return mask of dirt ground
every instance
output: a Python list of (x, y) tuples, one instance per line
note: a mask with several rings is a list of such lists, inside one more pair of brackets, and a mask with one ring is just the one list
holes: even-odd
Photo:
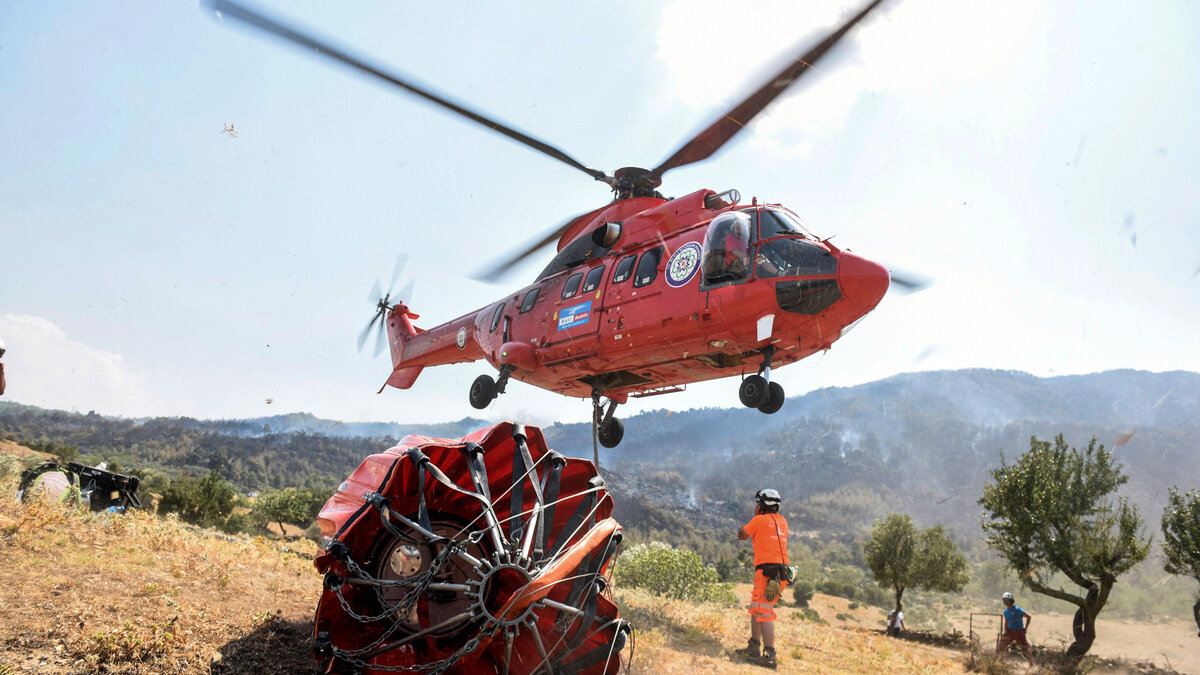
[[(1154, 623), (1104, 618), (1102, 614), (1097, 621), (1097, 638), (1089, 653), (1105, 659), (1114, 659), (1137, 663), (1152, 663), (1159, 667), (1172, 669), (1186, 673), (1200, 673), (1200, 641), (1197, 637), (1195, 623), (1175, 618)], [(1033, 616), (1028, 638), (1035, 645), (1058, 647), (1071, 644), (1071, 614), (1040, 613)], [(979, 630), (981, 618), (976, 616), (976, 631), (980, 633), (985, 643), (994, 644), (999, 630), (999, 618), (993, 618), (986, 625), (988, 630)], [(947, 615), (954, 627), (965, 633), (969, 626), (967, 612), (958, 612)], [(997, 613), (997, 608), (981, 608), (974, 611)]]

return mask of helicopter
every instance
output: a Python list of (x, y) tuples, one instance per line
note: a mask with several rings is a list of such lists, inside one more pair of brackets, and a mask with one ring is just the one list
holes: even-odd
[(772, 370), (828, 349), (879, 304), (891, 284), (913, 291), (924, 282), (896, 277), (880, 264), (857, 255), (811, 233), (796, 214), (781, 204), (742, 200), (739, 191), (703, 189), (670, 199), (658, 191), (668, 170), (706, 160), (800, 78), (847, 33), (883, 1), (873, 0), (803, 53), (653, 169), (628, 166), (609, 174), (586, 166), (558, 148), (352, 54), (229, 0), (213, 0), (210, 5), (221, 19), (232, 18), (397, 87), (574, 168), (609, 187), (614, 197), (610, 203), (573, 217), (518, 252), (477, 275), (492, 282), (518, 262), (557, 240), (557, 252), (531, 283), (480, 308), (429, 329), (418, 327), (405, 290), (398, 299), (374, 289), (375, 313), (358, 338), (360, 351), (372, 331), (377, 331), (377, 353), (382, 350), (385, 333), (393, 368), (382, 388), (410, 389), (425, 367), (485, 360), (497, 372), (478, 375), (466, 393), (473, 408), (486, 409), (514, 379), (567, 396), (593, 400), (593, 439), (608, 449), (618, 446), (625, 431), (614, 409), (631, 398), (680, 392), (691, 383), (739, 375), (738, 398), (743, 405), (771, 415), (781, 409), (787, 394), (771, 377)]

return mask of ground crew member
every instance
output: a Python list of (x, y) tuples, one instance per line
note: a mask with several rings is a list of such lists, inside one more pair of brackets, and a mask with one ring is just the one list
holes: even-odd
[[(4, 364), (0, 361), (0, 395), (3, 395), (5, 388)], [(2, 358), (6, 350), (4, 342), (0, 339), (0, 358)]]
[(1004, 632), (998, 644), (997, 653), (1002, 653), (1009, 644), (1015, 642), (1020, 646), (1030, 666), (1034, 665), (1031, 649), (1026, 636), (1026, 632), (1032, 616), (1015, 604), (1014, 595), (1007, 591), (1001, 596), (1005, 607), (1003, 614), (1005, 627)]
[(777, 667), (775, 644), (775, 618), (774, 605), (788, 583), (788, 556), (787, 552), (788, 526), (786, 519), (779, 513), (781, 498), (775, 489), (764, 489), (756, 493), (755, 516), (744, 526), (739, 529), (738, 536), (740, 540), (752, 539), (755, 573), (749, 610), (751, 621), (751, 635), (747, 647), (735, 651), (745, 656), (753, 663), (771, 668)]

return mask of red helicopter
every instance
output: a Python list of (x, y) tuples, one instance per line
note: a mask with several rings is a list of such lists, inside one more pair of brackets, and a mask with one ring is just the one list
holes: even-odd
[[(486, 360), (499, 375), (481, 374), (470, 387), (469, 402), (477, 409), (487, 408), (513, 378), (563, 395), (593, 399), (594, 436), (608, 449), (620, 443), (625, 429), (613, 411), (629, 398), (679, 392), (689, 383), (738, 375), (740, 402), (770, 415), (781, 409), (786, 395), (771, 377), (772, 370), (826, 349), (881, 301), (889, 286), (889, 270), (809, 233), (795, 214), (778, 203), (742, 202), (738, 191), (702, 189), (678, 198), (665, 198), (657, 190), (666, 171), (707, 159), (801, 76), (883, 0), (874, 0), (653, 169), (625, 167), (610, 175), (584, 165), (557, 148), (244, 7), (222, 0), (211, 5), (222, 18), (234, 18), (390, 83), (579, 170), (612, 188), (613, 202), (572, 218), (517, 254), (479, 275), (492, 281), (518, 261), (557, 239), (557, 253), (532, 283), (481, 308), (426, 330), (413, 324), (418, 317), (406, 303), (377, 292), (376, 313), (359, 337), (360, 350), (372, 329), (386, 332), (394, 369), (384, 385), (408, 390), (427, 366)], [(920, 282), (891, 277), (898, 285), (914, 289)]]

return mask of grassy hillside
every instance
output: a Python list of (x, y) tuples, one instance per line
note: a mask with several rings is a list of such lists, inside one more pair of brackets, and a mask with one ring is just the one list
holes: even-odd
[[(256, 539), (232, 539), (187, 527), (177, 521), (138, 512), (122, 517), (63, 509), (53, 504), (22, 504), (0, 498), (0, 586), (6, 589), (0, 620), (0, 673), (196, 673), (223, 672), (301, 673), (314, 671), (311, 659), (311, 618), (321, 581), (310, 563), (316, 547), (306, 540), (285, 543)], [(11, 479), (0, 481), (0, 494), (11, 495), (17, 486)]]
[[(312, 613), (320, 590), (320, 578), (310, 563), (316, 549), (310, 542), (230, 538), (140, 512), (120, 517), (62, 509), (52, 504), (22, 504), (0, 499), (0, 582), (6, 590), (0, 620), (0, 673), (316, 673), (311, 656)], [(885, 638), (880, 632), (883, 615), (879, 609), (817, 594), (807, 612), (790, 605), (779, 608), (780, 672), (854, 673), (859, 672), (928, 673), (962, 672), (970, 657), (962, 642)], [(617, 588), (615, 595), (623, 614), (636, 627), (631, 673), (744, 673), (749, 668), (731, 655), (747, 638), (747, 616), (742, 606), (750, 592), (744, 584), (737, 588), (740, 603), (731, 605), (664, 600), (639, 589)], [(1132, 637), (1111, 650), (1098, 643), (1098, 653), (1166, 663), (1160, 654), (1171, 653), (1174, 664), (1200, 668), (1172, 645), (1188, 626), (1182, 623), (1121, 626), (1120, 633)], [(1096, 672), (1156, 672), (1102, 663)], [(0, 494), (15, 487), (11, 479), (0, 481)], [(1044, 637), (1052, 634), (1052, 620), (1044, 620)], [(1005, 666), (992, 664), (986, 672), (1006, 672)]]

